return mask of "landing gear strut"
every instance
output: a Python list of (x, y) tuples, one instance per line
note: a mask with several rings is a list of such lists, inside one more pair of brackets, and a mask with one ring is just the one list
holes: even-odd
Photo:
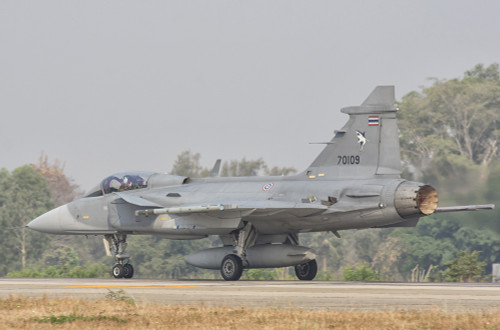
[(114, 234), (110, 235), (105, 235), (104, 237), (108, 244), (109, 248), (109, 252), (114, 256), (116, 260), (116, 264), (112, 268), (112, 275), (116, 278), (132, 278), (134, 274), (134, 270), (133, 265), (129, 264), (129, 260), (130, 256), (125, 252), (127, 245), (126, 240), (128, 235), (122, 234)]
[(258, 235), (251, 223), (247, 223), (242, 229), (233, 234), (233, 253), (225, 256), (221, 264), (221, 274), (224, 280), (231, 281), (239, 280), (245, 267), (248, 267), (248, 262), (246, 258), (246, 249), (254, 244)]
[[(314, 259), (307, 262), (300, 264), (294, 266), (296, 276), (300, 280), (313, 280), (317, 273), (317, 263), (315, 259)], [(297, 233), (293, 233), (288, 235), (286, 243), (293, 245), (299, 245), (299, 238)]]

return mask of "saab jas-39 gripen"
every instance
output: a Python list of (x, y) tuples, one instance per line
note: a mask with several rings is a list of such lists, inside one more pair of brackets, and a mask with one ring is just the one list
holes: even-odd
[(414, 227), (421, 217), (440, 212), (492, 209), (494, 205), (474, 205), (451, 207), (438, 207), (438, 193), (430, 185), (401, 179), (402, 168), (400, 154), (394, 90), (394, 86), (378, 86), (360, 106), (342, 108), (342, 112), (349, 115), (349, 119), (343, 128), (336, 131), (333, 138), (305, 171), (295, 176), (259, 177), (218, 177), (196, 178), (149, 172), (120, 173), (109, 176), (84, 197), (50, 211), (31, 221), (26, 227), (40, 232), (65, 235), (103, 235), (109, 252), (117, 259), (111, 273), (117, 278), (131, 278), (134, 272), (129, 255), (125, 252), (127, 235), (159, 235), (169, 239), (185, 240), (200, 239), (218, 234), (224, 246), (199, 251), (186, 257), (186, 262), (194, 266), (209, 269), (220, 269), (224, 280), (238, 280), (245, 269), (295, 266), (295, 273), (300, 280), (313, 280), (317, 271), (316, 255), (313, 250), (299, 244), (299, 233), (329, 231), (339, 237), (339, 230), (390, 227)]

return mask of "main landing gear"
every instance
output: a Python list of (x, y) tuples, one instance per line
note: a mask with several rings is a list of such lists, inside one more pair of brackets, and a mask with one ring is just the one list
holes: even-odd
[[(226, 255), (222, 260), (220, 268), (223, 279), (229, 281), (235, 281), (239, 280), (242, 274), (243, 270), (249, 266), (246, 256), (246, 249), (254, 245), (258, 235), (251, 223), (247, 223), (244, 228), (234, 233), (233, 234), (233, 254)], [(299, 280), (305, 280), (309, 281), (314, 279), (317, 274), (317, 263), (315, 259), (295, 266), (295, 274)], [(285, 244), (298, 245), (298, 238), (297, 234), (290, 234)]]
[[(313, 259), (305, 263), (296, 265), (294, 266), (296, 276), (300, 280), (305, 280), (309, 281), (314, 279), (317, 273), (317, 263), (315, 259)], [(299, 245), (299, 238), (297, 233), (292, 233), (294, 234), (289, 234), (287, 239), (287, 243), (293, 245)]]
[(254, 244), (258, 235), (251, 223), (247, 223), (241, 230), (233, 234), (233, 253), (225, 256), (222, 261), (221, 266), (221, 274), (224, 280), (231, 281), (239, 280), (245, 267), (248, 267), (248, 262), (246, 258), (246, 249)]
[(126, 241), (127, 235), (121, 234), (113, 234), (111, 235), (105, 235), (104, 237), (108, 244), (110, 252), (114, 256), (116, 260), (116, 264), (112, 268), (112, 275), (116, 278), (132, 278), (134, 274), (134, 270), (133, 265), (129, 264), (129, 260), (130, 256), (125, 252), (127, 245)]

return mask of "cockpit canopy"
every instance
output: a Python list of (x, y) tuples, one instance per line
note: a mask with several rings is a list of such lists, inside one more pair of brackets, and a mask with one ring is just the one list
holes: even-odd
[(149, 178), (156, 173), (150, 172), (124, 172), (120, 173), (117, 173), (107, 177), (96, 187), (89, 192), (85, 197), (96, 197), (115, 192), (119, 192), (140, 189), (147, 187)]
[(115, 192), (121, 192), (145, 188), (149, 187), (152, 188), (185, 184), (189, 182), (189, 178), (180, 176), (150, 172), (124, 172), (120, 173), (117, 173), (107, 177), (97, 186), (89, 191), (84, 197), (96, 197)]
[(105, 194), (124, 191), (133, 190), (139, 189), (147, 187), (147, 183), (149, 178), (153, 173), (149, 173), (143, 172), (142, 173), (138, 172), (139, 173), (120, 173), (112, 175), (106, 178), (102, 182), (102, 189)]

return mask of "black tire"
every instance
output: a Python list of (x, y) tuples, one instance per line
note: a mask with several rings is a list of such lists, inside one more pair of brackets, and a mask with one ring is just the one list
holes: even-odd
[(234, 281), (239, 280), (242, 274), (243, 270), (243, 266), (241, 258), (234, 254), (230, 254), (225, 256), (221, 264), (221, 274), (225, 281)]
[(125, 273), (124, 268), (121, 264), (115, 264), (112, 269), (112, 275), (116, 278), (123, 278)]
[(313, 259), (306, 263), (300, 264), (295, 266), (295, 271), (296, 275), (299, 280), (313, 280), (315, 277), (317, 273), (317, 263), (315, 259)]
[(124, 272), (123, 277), (126, 278), (132, 278), (134, 274), (134, 269), (132, 265), (130, 264), (127, 264), (123, 265)]

